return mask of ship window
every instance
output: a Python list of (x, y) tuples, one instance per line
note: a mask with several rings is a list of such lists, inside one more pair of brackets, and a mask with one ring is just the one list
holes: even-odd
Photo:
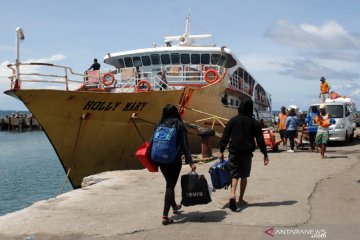
[(217, 64), (218, 63), (220, 59), (220, 55), (218, 54), (212, 54), (211, 57), (211, 64)]
[(239, 74), (240, 78), (244, 79), (244, 70), (241, 68), (239, 68)]
[(142, 62), (144, 66), (148, 66), (151, 65), (150, 57), (148, 56), (143, 56), (141, 57), (142, 61)]
[(209, 64), (210, 62), (210, 54), (202, 54), (201, 57), (201, 64)]
[(124, 68), (125, 66), (124, 62), (122, 58), (118, 59), (119, 64), (119, 68)]
[(244, 81), (248, 83), (248, 74), (245, 70), (244, 73)]
[(138, 57), (133, 57), (133, 62), (135, 67), (143, 66), (142, 65), (140, 58), (141, 57), (136, 56)]
[(192, 54), (191, 57), (191, 63), (194, 64), (200, 64), (200, 54)]
[(161, 62), (163, 65), (170, 64), (170, 58), (168, 54), (162, 54), (161, 57)]
[(184, 64), (189, 64), (190, 62), (190, 58), (189, 54), (181, 54), (181, 63)]
[(132, 58), (128, 57), (125, 57), (124, 59), (126, 67), (133, 67), (133, 65)]
[(218, 64), (218, 65), (222, 66), (226, 65), (224, 64), (226, 59), (225, 56), (221, 56), (220, 59), (219, 63)]
[(152, 54), (151, 57), (151, 61), (153, 65), (157, 65), (160, 64), (159, 57), (159, 55), (157, 54)]
[(170, 57), (171, 55), (171, 63), (174, 64), (179, 64), (180, 62), (180, 55), (177, 53), (171, 53)]

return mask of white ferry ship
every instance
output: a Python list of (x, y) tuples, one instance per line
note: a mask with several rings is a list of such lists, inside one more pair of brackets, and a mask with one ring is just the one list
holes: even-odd
[[(237, 108), (244, 99), (254, 99), (254, 117), (267, 123), (271, 121), (271, 96), (245, 68), (229, 48), (206, 45), (196, 45), (196, 41), (210, 37), (212, 35), (190, 35), (190, 17), (187, 17), (185, 32), (180, 36), (165, 37), (165, 46), (122, 52), (109, 53), (104, 58), (105, 63), (111, 65), (113, 69), (106, 71), (89, 71), (85, 74), (75, 72), (69, 67), (46, 63), (21, 63), (18, 56), (16, 63), (7, 65), (12, 71), (10, 89), (4, 92), (21, 100), (38, 120), (55, 150), (70, 181), (74, 188), (80, 187), (83, 178), (89, 175), (105, 171), (143, 168), (134, 156), (135, 150), (143, 143), (144, 139), (149, 139), (155, 124), (159, 119), (164, 105), (169, 103), (177, 105), (184, 121), (198, 127), (211, 128), (221, 134), (228, 119), (237, 114)], [(200, 149), (200, 138), (193, 129), (189, 129), (189, 139), (194, 153)], [(23, 29), (17, 28), (17, 40), (23, 37)], [(40, 65), (42, 72), (31, 71), (32, 67), (38, 70)]]

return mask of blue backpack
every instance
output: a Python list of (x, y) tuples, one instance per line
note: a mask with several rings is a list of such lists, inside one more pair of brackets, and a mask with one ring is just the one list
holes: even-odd
[(152, 147), (151, 150), (151, 160), (157, 163), (169, 164), (175, 160), (177, 155), (176, 134), (176, 128), (171, 128), (162, 126), (158, 126), (155, 131), (153, 137)]

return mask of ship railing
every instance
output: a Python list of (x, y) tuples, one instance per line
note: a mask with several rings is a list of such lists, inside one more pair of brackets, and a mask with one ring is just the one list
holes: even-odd
[[(77, 88), (83, 84), (88, 74), (80, 74), (73, 71), (72, 68), (65, 66), (46, 63), (19, 63), (19, 73), (17, 74), (15, 64), (8, 64), (7, 67), (11, 69), (13, 73), (9, 76), (10, 82), (10, 89), (20, 89), (22, 85), (29, 83), (32, 87), (36, 86), (34, 84), (48, 83), (59, 84), (64, 84), (67, 91), (70, 88)], [(47, 73), (44, 67), (51, 67), (51, 73)], [(69, 75), (71, 75), (79, 79), (69, 79)], [(47, 84), (46, 88), (57, 88), (59, 87), (48, 86)], [(60, 69), (60, 73), (54, 73), (52, 72)], [(40, 67), (42, 72), (41, 74), (39, 71)], [(17, 75), (19, 76), (17, 80)]]
[(249, 96), (252, 96), (252, 91), (249, 83), (246, 81), (241, 77), (240, 77), (236, 74), (232, 76), (232, 81), (230, 83), (231, 86), (235, 87), (236, 90), (240, 90), (240, 92)]
[[(46, 63), (19, 63), (19, 67), (17, 68), (15, 64), (6, 65), (13, 71), (9, 77), (10, 81), (10, 89), (20, 89), (25, 84), (30, 84), (32, 88), (38, 88), (59, 89), (58, 84), (63, 84), (66, 90), (86, 89), (113, 88), (120, 88), (119, 92), (131, 92), (139, 90), (137, 84), (142, 80), (148, 81), (152, 90), (170, 90), (180, 88), (188, 85), (199, 86), (210, 84), (205, 79), (206, 70), (215, 69), (222, 76), (227, 70), (219, 65), (163, 65), (162, 67), (166, 70), (165, 81), (163, 81), (159, 73), (151, 72), (140, 72), (133, 68), (124, 68), (112, 71), (89, 71), (84, 73), (77, 73), (73, 71), (71, 67)], [(102, 76), (108, 72), (111, 72), (114, 76), (114, 84), (106, 87), (102, 81)], [(49, 83), (57, 86), (48, 86)], [(16, 68), (20, 70), (17, 75)], [(40, 85), (46, 82), (46, 86)]]
[[(219, 78), (226, 72), (225, 68), (217, 65), (163, 65), (158, 72), (137, 71), (135, 67), (121, 68), (120, 71), (116, 71), (115, 78), (116, 82), (115, 87), (118, 88), (123, 88), (125, 89), (120, 91), (131, 91), (133, 88), (136, 92), (137, 85), (140, 81), (144, 80), (148, 82), (153, 90), (165, 90), (163, 86), (166, 86), (166, 90), (171, 90), (180, 87), (188, 85), (193, 85), (198, 86), (210, 84), (205, 80), (205, 74), (207, 70), (212, 69), (216, 70), (219, 74)], [(165, 82), (162, 78), (161, 73), (161, 69), (165, 69)]]

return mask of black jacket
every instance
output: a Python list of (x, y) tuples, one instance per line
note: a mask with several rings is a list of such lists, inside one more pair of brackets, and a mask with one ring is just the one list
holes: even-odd
[(252, 152), (256, 150), (255, 138), (260, 151), (267, 157), (267, 152), (262, 130), (259, 122), (252, 117), (253, 111), (253, 102), (250, 100), (246, 100), (242, 102), (239, 108), (239, 114), (236, 116), (230, 119), (225, 128), (220, 143), (220, 152), (223, 153), (228, 143), (229, 143), (229, 153), (234, 154), (239, 154)]
[(93, 70), (100, 70), (101, 65), (99, 63), (95, 62), (94, 62), (88, 70), (92, 69)]
[[(194, 163), (193, 162), (191, 154), (187, 135), (187, 131), (183, 123), (184, 122), (182, 122), (175, 118), (170, 118), (172, 119), (167, 119), (162, 123), (155, 126), (154, 133), (155, 131), (157, 126), (163, 126), (171, 128), (176, 128), (176, 134), (177, 140), (176, 138), (177, 150), (177, 160), (181, 160), (181, 155), (184, 154), (185, 158), (185, 163), (190, 164)], [(152, 139), (153, 141), (152, 137), (150, 141), (150, 142), (152, 146)]]

